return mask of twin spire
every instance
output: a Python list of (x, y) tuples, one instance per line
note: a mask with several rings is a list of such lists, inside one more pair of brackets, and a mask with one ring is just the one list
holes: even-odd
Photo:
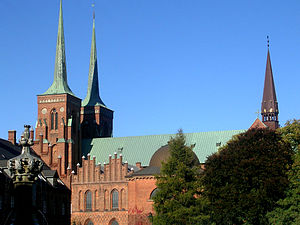
[(75, 96), (69, 87), (67, 82), (66, 61), (65, 51), (64, 30), (63, 23), (62, 4), (62, 0), (60, 2), (59, 22), (58, 25), (58, 33), (57, 38), (56, 53), (55, 62), (54, 79), (52, 84), (50, 87), (43, 95), (54, 94), (63, 94), (67, 93), (71, 95)]
[(88, 85), (87, 94), (86, 98), (82, 101), (82, 106), (91, 106), (100, 105), (105, 106), (105, 105), (101, 99), (99, 94), (98, 73), (97, 56), (96, 45), (95, 24), (95, 13), (93, 13), (93, 24), (92, 39), (91, 48), (90, 61), (89, 70)]
[[(58, 94), (69, 94), (75, 96), (68, 85), (67, 81), (66, 62), (65, 49), (64, 32), (63, 21), (62, 4), (62, 0), (60, 0), (60, 7), (58, 29), (56, 52), (55, 63), (54, 78), (53, 82), (49, 89), (41, 95)], [(96, 46), (95, 31), (95, 12), (93, 15), (93, 29), (91, 50), (90, 63), (88, 84), (87, 97), (82, 101), (82, 106), (92, 106), (99, 105), (106, 106), (101, 99), (99, 93), (98, 77), (97, 58)]]

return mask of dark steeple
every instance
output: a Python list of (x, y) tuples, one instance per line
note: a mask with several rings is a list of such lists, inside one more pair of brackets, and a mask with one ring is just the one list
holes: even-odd
[(271, 129), (275, 129), (279, 127), (278, 116), (279, 112), (278, 108), (278, 104), (276, 96), (275, 87), (273, 77), (271, 62), (270, 57), (269, 47), (269, 43), (268, 42), (268, 47), (267, 60), (265, 76), (264, 87), (262, 103), (261, 109), (262, 121), (265, 124)]
[(72, 92), (68, 85), (67, 81), (66, 62), (65, 50), (64, 31), (63, 23), (62, 6), (62, 0), (60, 0), (60, 9), (59, 16), (58, 31), (57, 40), (56, 51), (55, 64), (54, 79), (52, 84), (50, 87), (43, 95), (54, 94), (70, 94), (74, 96), (75, 96)]
[(105, 106), (105, 105), (101, 99), (99, 93), (98, 74), (97, 55), (96, 46), (95, 27), (95, 12), (93, 15), (93, 23), (92, 42), (91, 47), (90, 64), (89, 69), (88, 86), (86, 98), (82, 101), (82, 105), (83, 107), (88, 106), (93, 106), (100, 105)]

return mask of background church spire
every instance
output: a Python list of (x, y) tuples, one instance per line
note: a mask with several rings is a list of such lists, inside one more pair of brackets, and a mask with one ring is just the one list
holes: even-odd
[(267, 47), (268, 45), (267, 59), (265, 75), (264, 87), (262, 103), (261, 107), (262, 121), (271, 129), (275, 129), (279, 127), (278, 118), (279, 111), (278, 108), (278, 103), (277, 101), (275, 88), (272, 70), (271, 62), (270, 58), (269, 41), (269, 36), (267, 36)]

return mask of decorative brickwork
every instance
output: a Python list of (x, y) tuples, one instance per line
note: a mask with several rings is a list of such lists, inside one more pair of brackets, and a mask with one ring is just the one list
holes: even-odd
[(76, 170), (76, 164), (81, 161), (80, 136), (80, 111), (81, 101), (80, 99), (69, 94), (59, 94), (55, 95), (42, 95), (38, 96), (38, 116), (36, 128), (36, 134), (33, 148), (38, 155), (40, 155), (43, 160), (51, 169), (56, 170), (61, 178), (68, 186), (67, 175), (68, 171)]
[(118, 159), (115, 153), (114, 157), (109, 156), (109, 163), (102, 165), (100, 164), (96, 165), (95, 157), (91, 158), (88, 154), (87, 159), (83, 158), (82, 162), (82, 166), (77, 165), (77, 174), (72, 174), (72, 182), (71, 186), (72, 190), (72, 221), (79, 222), (85, 225), (88, 221), (92, 221), (95, 224), (109, 224), (111, 220), (115, 219), (120, 224), (128, 224), (128, 196), (129, 198), (128, 182), (125, 177), (133, 173), (128, 168), (128, 163), (123, 163), (121, 154)]

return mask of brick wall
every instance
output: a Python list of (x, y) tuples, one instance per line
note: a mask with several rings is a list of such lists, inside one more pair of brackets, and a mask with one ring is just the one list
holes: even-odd
[[(128, 170), (128, 164), (122, 162), (122, 154), (118, 158), (116, 153), (113, 157), (109, 155), (109, 162), (103, 165), (99, 164), (95, 165), (95, 157), (88, 156), (82, 160), (82, 165), (77, 164), (77, 174), (72, 174), (72, 194), (71, 198), (72, 204), (72, 220), (78, 223), (85, 224), (89, 221), (91, 221), (95, 224), (109, 224), (115, 219), (120, 225), (124, 224), (128, 224), (128, 182), (125, 177), (131, 173)], [(113, 193), (117, 193), (117, 207), (113, 207)], [(89, 194), (91, 197), (91, 207), (89, 208), (87, 197)]]
[(154, 176), (135, 176), (131, 178), (129, 178), (128, 185), (128, 194), (129, 192), (128, 201), (128, 206), (129, 224), (135, 225), (139, 225), (143, 224), (144, 225), (151, 224), (148, 217), (150, 213), (154, 214), (153, 206), (153, 202), (150, 198), (150, 196), (153, 190), (156, 189), (156, 180)]

